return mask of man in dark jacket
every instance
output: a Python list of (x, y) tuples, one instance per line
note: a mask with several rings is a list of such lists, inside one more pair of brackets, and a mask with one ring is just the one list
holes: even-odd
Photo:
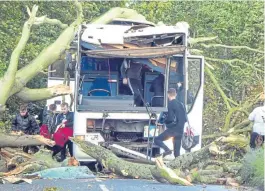
[[(12, 122), (12, 126), (11, 131), (12, 129), (12, 134), (16, 134), (18, 135), (25, 134), (30, 135), (39, 134), (39, 127), (34, 117), (29, 114), (28, 111), (27, 106), (25, 105), (21, 105), (20, 108), (19, 112), (13, 120)], [(31, 150), (34, 152), (38, 150), (39, 149), (35, 146), (29, 147), (25, 146), (27, 147), (23, 147), (23, 151), (28, 153), (29, 150)]]
[(176, 157), (180, 155), (181, 139), (183, 134), (185, 121), (186, 122), (187, 121), (185, 111), (183, 104), (176, 100), (177, 93), (175, 88), (170, 88), (168, 91), (168, 97), (169, 101), (168, 106), (168, 113), (166, 118), (165, 123), (167, 129), (157, 137), (154, 139), (154, 143), (158, 146), (164, 149), (163, 157), (167, 155), (169, 155), (173, 152), (162, 142), (170, 138), (173, 138), (174, 156)]
[(136, 106), (141, 106), (142, 100), (141, 101), (141, 97), (143, 94), (143, 89), (141, 81), (141, 76), (142, 64), (140, 63), (133, 62), (130, 60), (128, 60), (124, 59), (124, 60), (121, 67), (121, 73), (123, 80), (123, 84), (128, 85), (131, 91), (134, 96), (134, 101)]
[[(69, 110), (69, 107), (67, 103), (62, 103), (61, 106), (61, 113), (57, 115), (55, 124), (55, 128), (56, 128), (54, 133), (56, 133), (59, 127), (60, 128), (66, 128), (73, 130), (74, 115), (72, 111), (71, 113)], [(69, 151), (71, 157), (73, 157), (73, 143), (69, 140), (64, 144), (63, 148), (56, 146), (54, 147), (54, 151), (53, 156), (54, 156), (61, 151), (61, 159), (58, 161), (63, 161), (66, 157), (66, 147), (68, 147)]]
[(150, 92), (154, 92), (154, 96), (152, 100), (150, 101), (152, 102), (151, 105), (153, 107), (163, 107), (164, 103), (164, 75), (162, 74), (158, 74), (160, 75), (153, 80), (149, 90)]

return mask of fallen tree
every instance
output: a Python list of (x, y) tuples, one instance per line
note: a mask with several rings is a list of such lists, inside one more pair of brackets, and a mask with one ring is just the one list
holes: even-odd
[(54, 146), (55, 144), (55, 142), (49, 139), (47, 139), (40, 135), (18, 135), (4, 134), (0, 134), (0, 148), (11, 147), (16, 147), (14, 148), (25, 146), (32, 146), (43, 145)]
[[(75, 138), (71, 140), (87, 154), (98, 160), (106, 169), (118, 175), (129, 178), (136, 178), (151, 179), (153, 178), (160, 182), (167, 182), (172, 184), (191, 185), (191, 182), (200, 183), (224, 184), (229, 183), (237, 185), (236, 182), (240, 180), (239, 176), (235, 182), (235, 180), (231, 181), (231, 179), (237, 176), (241, 166), (240, 165), (239, 160), (246, 151), (248, 144), (248, 139), (239, 135), (232, 135), (225, 137), (220, 137), (210, 144), (198, 151), (184, 154), (171, 161), (165, 166), (161, 158), (156, 158), (156, 165), (146, 165), (129, 162), (119, 158), (107, 149), (89, 142), (82, 141)], [(241, 157), (236, 158), (236, 154)], [(230, 164), (226, 162), (230, 160)]]

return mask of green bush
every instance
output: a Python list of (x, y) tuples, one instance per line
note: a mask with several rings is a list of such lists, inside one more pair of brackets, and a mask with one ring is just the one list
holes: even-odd
[(248, 151), (242, 161), (243, 166), (240, 172), (240, 176), (241, 176), (243, 181), (247, 184), (251, 186), (257, 187), (263, 190), (264, 190), (264, 148), (258, 148), (260, 149), (250, 150)]

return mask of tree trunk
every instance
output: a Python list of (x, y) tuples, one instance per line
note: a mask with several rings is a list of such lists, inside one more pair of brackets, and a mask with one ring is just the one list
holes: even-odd
[(106, 149), (100, 146), (98, 146), (92, 143), (84, 141), (81, 141), (75, 138), (72, 138), (73, 142), (79, 146), (83, 151), (84, 152), (94, 158), (98, 161), (107, 169), (118, 175), (129, 178), (153, 179), (150, 169), (156, 167), (153, 165), (139, 164), (131, 162), (129, 162), (119, 158), (109, 150)]
[(49, 99), (58, 96), (63, 95), (67, 95), (71, 93), (71, 90), (69, 86), (61, 84), (54, 86), (48, 88), (36, 89), (23, 88), (21, 91), (16, 94), (16, 96), (26, 102), (29, 101), (37, 101)]
[(30, 146), (45, 145), (54, 146), (55, 144), (55, 142), (49, 139), (44, 138), (43, 136), (37, 135), (22, 135), (20, 136), (16, 135), (0, 134), (0, 148), (9, 147), (13, 147)]

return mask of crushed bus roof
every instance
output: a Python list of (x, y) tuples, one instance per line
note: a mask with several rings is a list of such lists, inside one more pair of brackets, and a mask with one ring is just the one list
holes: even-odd
[(93, 50), (86, 50), (81, 52), (87, 54), (87, 56), (97, 58), (159, 58), (171, 56), (176, 54), (180, 54), (184, 52), (186, 48), (186, 46), (182, 45), (175, 45), (177, 46), (157, 47), (145, 47), (135, 48), (115, 49)]

